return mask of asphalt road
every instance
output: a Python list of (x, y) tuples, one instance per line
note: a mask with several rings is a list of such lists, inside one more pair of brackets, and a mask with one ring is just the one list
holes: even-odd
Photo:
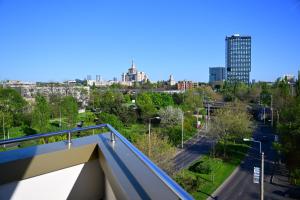
[(201, 135), (198, 135), (198, 136), (190, 140), (186, 143), (184, 145), (184, 149), (175, 156), (173, 160), (174, 160), (174, 170), (177, 171), (188, 166), (202, 155), (209, 153), (211, 147), (211, 143), (212, 141), (206, 137)]
[[(299, 199), (299, 197), (295, 196), (295, 188), (289, 185), (287, 177), (287, 172), (284, 165), (280, 165), (278, 162), (278, 157), (276, 153), (272, 148), (272, 143), (274, 136), (271, 129), (263, 124), (259, 124), (254, 134), (255, 140), (262, 140), (262, 150), (265, 155), (265, 159), (264, 196), (265, 200), (273, 199), (271, 200), (294, 199)], [(253, 183), (253, 174), (254, 166), (261, 167), (261, 164), (259, 152), (259, 143), (253, 143), (253, 145), (249, 152), (244, 161), (232, 176), (214, 193), (212, 198), (208, 199), (225, 200), (247, 200), (260, 199), (260, 185)]]

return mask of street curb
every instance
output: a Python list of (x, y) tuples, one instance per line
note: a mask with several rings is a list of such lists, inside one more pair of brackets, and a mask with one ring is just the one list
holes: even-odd
[(208, 200), (214, 200), (215, 198), (218, 194), (228, 183), (233, 177), (240, 169), (241, 167), (239, 166), (241, 165), (237, 166), (227, 179), (210, 195), (207, 199)]

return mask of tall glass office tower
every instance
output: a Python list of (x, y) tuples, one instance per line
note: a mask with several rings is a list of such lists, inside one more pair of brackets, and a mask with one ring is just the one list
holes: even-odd
[(235, 83), (240, 82), (248, 84), (250, 83), (251, 61), (251, 37), (249, 36), (241, 36), (237, 34), (234, 35), (229, 37), (227, 36), (225, 42), (226, 40), (226, 54), (225, 58), (227, 75), (227, 81), (230, 83)]

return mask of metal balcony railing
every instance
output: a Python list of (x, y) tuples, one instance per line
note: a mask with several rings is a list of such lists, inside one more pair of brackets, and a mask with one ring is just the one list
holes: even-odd
[[(0, 140), (0, 145), (4, 145), (9, 144), (16, 143), (43, 138), (61, 135), (67, 135), (67, 143), (70, 147), (72, 144), (71, 137), (73, 133), (76, 133), (84, 131), (93, 130), (97, 129), (108, 128), (111, 134), (110, 138), (112, 142), (121, 142), (127, 146), (145, 165), (147, 167), (169, 188), (177, 195), (179, 199), (193, 199), (191, 195), (188, 193), (180, 186), (174, 181), (163, 171), (158, 167), (147, 157), (115, 129), (111, 125), (107, 124), (101, 124), (92, 126), (59, 131), (57, 132), (52, 132), (21, 137), (17, 138), (13, 138), (5, 140)], [(118, 138), (119, 141), (115, 140)]]

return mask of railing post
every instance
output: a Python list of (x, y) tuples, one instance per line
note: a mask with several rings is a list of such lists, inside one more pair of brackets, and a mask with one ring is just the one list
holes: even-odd
[(67, 142), (70, 147), (72, 142), (71, 139), (71, 132), (69, 130), (68, 135), (68, 141)]
[(111, 136), (111, 142), (115, 142), (115, 135), (112, 131), (110, 132)]

